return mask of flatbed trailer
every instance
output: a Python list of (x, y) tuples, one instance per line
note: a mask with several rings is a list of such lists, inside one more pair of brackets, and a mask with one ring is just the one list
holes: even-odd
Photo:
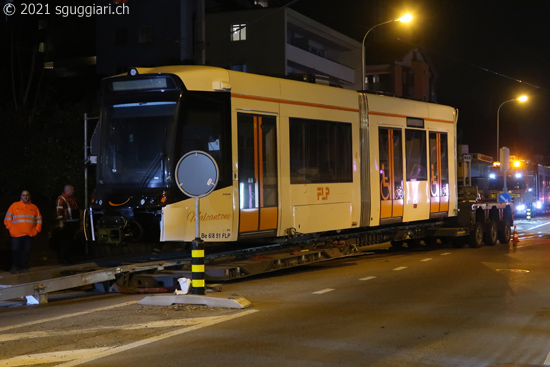
[[(373, 253), (381, 249), (398, 248), (405, 244), (411, 249), (422, 243), (426, 246), (436, 246), (438, 242), (451, 243), (453, 247), (462, 247), (466, 244), (475, 249), (483, 245), (493, 246), (499, 241), (503, 244), (509, 244), (513, 222), (513, 207), (511, 203), (482, 202), (473, 200), (464, 200), (458, 203), (458, 216), (435, 221), (366, 229), (362, 231), (344, 232), (334, 232), (323, 237), (307, 236), (298, 236), (281, 243), (254, 245), (236, 250), (216, 252), (215, 246), (205, 256), (205, 280), (211, 283), (227, 281), (330, 260)], [(0, 302), (30, 296), (40, 303), (47, 303), (49, 293), (90, 285), (107, 292), (112, 290), (124, 293), (153, 293), (172, 292), (179, 287), (178, 278), (192, 278), (190, 252), (181, 252), (164, 255), (160, 254), (154, 259), (149, 255), (139, 259), (119, 260), (118, 264), (103, 267), (93, 263), (83, 264), (28, 273), (4, 278), (9, 284), (0, 285)]]

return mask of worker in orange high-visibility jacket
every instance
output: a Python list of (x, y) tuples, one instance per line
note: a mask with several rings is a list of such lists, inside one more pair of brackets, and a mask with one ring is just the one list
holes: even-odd
[(74, 197), (75, 188), (70, 184), (64, 185), (63, 193), (57, 198), (56, 205), (56, 219), (58, 220), (55, 243), (59, 263), (65, 265), (72, 263), (76, 245), (75, 234), (80, 227), (80, 221), (79, 208)]
[(25, 190), (21, 194), (21, 200), (12, 204), (9, 208), (4, 219), (4, 223), (10, 234), (11, 238), (12, 262), (11, 272), (27, 272), (29, 267), (31, 244), (31, 239), (41, 232), (42, 226), (42, 217), (37, 206), (31, 203), (31, 197), (29, 191)]

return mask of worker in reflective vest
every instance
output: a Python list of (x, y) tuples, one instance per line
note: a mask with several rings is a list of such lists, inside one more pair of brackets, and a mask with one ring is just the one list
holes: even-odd
[(58, 260), (60, 263), (65, 265), (74, 262), (71, 258), (75, 252), (75, 234), (80, 226), (80, 215), (77, 203), (74, 197), (74, 187), (68, 184), (64, 186), (63, 193), (57, 198), (56, 209), (56, 215), (58, 230), (56, 247), (57, 247)]
[(21, 200), (12, 204), (7, 211), (4, 221), (5, 226), (9, 230), (11, 238), (12, 262), (11, 273), (20, 272), (27, 272), (29, 268), (31, 244), (31, 238), (41, 232), (42, 226), (42, 217), (37, 206), (31, 203), (31, 197), (29, 191), (25, 190), (21, 193)]

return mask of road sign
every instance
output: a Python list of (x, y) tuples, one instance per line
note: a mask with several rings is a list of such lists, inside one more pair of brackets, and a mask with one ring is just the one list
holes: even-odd
[(180, 158), (176, 166), (176, 181), (178, 186), (182, 192), (191, 197), (199, 198), (206, 196), (213, 191), (217, 184), (219, 175), (218, 167), (214, 159), (208, 153), (200, 151), (191, 151)]
[(185, 194), (194, 198), (195, 204), (195, 240), (192, 241), (192, 278), (191, 282), (193, 294), (204, 295), (205, 291), (204, 260), (204, 244), (200, 237), (200, 198), (206, 196), (212, 192), (217, 185), (219, 174), (218, 166), (212, 156), (205, 152), (196, 150), (188, 153), (181, 157), (176, 166), (176, 182), (180, 190)]
[(512, 200), (511, 196), (507, 192), (503, 192), (499, 194), (498, 201), (501, 202), (511, 202)]

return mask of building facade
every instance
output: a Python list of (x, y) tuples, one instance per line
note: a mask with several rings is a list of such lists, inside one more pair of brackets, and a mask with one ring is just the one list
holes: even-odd
[(301, 79), (315, 79), (331, 85), (352, 89), (359, 89), (361, 84), (361, 43), (356, 41), (288, 8), (260, 8), (240, 11), (212, 13), (206, 15), (206, 64), (234, 70), (266, 75), (293, 77)]

